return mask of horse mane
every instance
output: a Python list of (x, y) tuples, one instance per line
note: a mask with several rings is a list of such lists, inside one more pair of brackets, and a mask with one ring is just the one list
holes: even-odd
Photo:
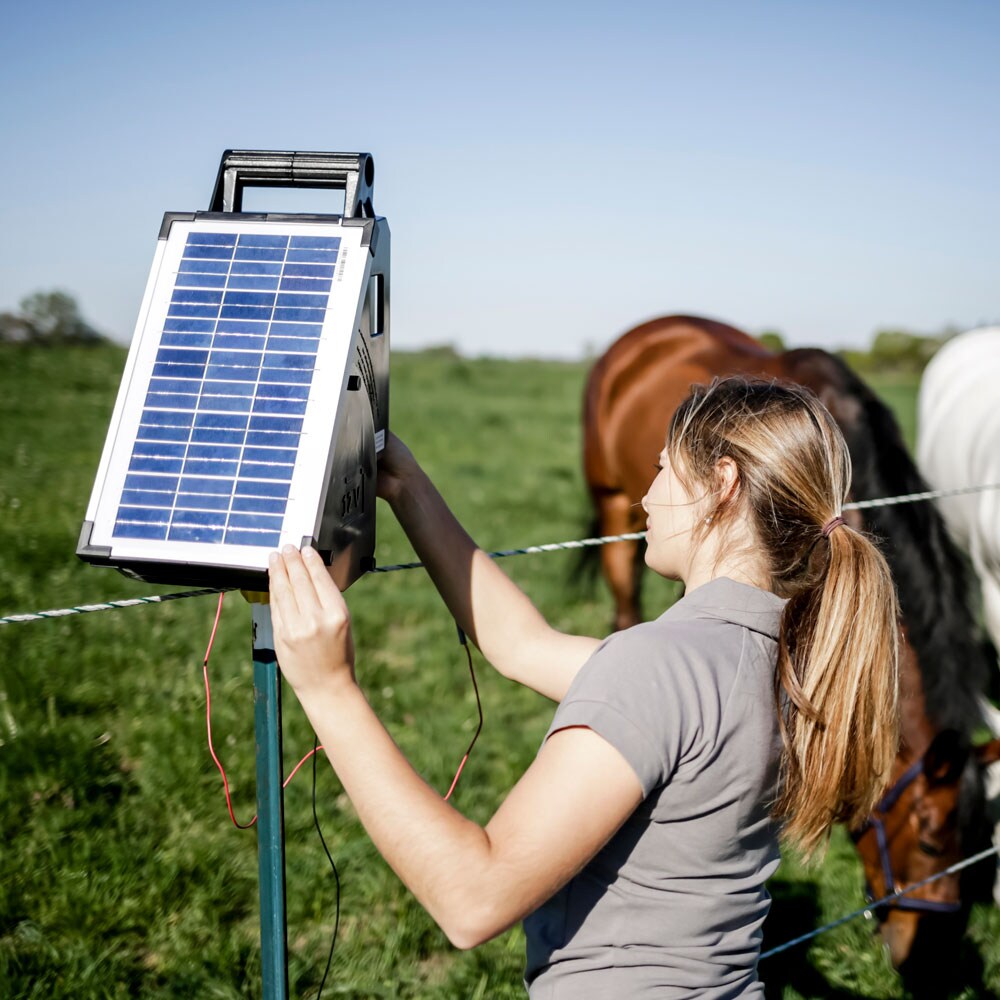
[[(919, 661), (927, 715), (937, 730), (954, 729), (967, 740), (982, 718), (977, 696), (986, 690), (991, 668), (969, 598), (970, 583), (965, 559), (949, 537), (942, 517), (932, 502), (923, 501), (862, 510), (866, 530), (878, 539), (892, 572), (909, 641)], [(785, 354), (794, 378), (808, 385), (830, 383), (844, 396), (839, 400), (824, 400), (836, 415), (847, 442), (853, 464), (852, 497), (855, 501), (927, 491), (929, 487), (918, 472), (891, 411), (840, 358), (818, 349), (801, 349)]]

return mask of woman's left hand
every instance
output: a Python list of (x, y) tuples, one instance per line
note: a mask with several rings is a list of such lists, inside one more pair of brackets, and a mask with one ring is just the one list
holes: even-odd
[(273, 552), (269, 559), (271, 611), (276, 653), (281, 671), (298, 695), (333, 684), (354, 682), (354, 648), (348, 609), (341, 593), (330, 577), (325, 564), (316, 550), (307, 547), (301, 552), (287, 544), (280, 553)]

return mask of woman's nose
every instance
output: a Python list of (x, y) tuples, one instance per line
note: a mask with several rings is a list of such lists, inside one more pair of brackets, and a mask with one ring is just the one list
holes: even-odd
[(643, 510), (648, 514), (647, 496), (644, 495), (640, 502)]

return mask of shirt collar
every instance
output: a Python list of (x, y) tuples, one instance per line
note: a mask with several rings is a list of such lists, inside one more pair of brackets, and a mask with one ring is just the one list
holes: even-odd
[(661, 616), (673, 620), (685, 620), (709, 618), (729, 622), (763, 634), (775, 640), (779, 637), (781, 617), (786, 601), (774, 593), (724, 577), (718, 577), (687, 593)]

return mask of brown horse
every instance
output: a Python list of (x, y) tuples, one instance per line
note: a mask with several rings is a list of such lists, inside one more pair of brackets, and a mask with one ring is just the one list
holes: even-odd
[[(870, 891), (876, 898), (939, 871), (988, 844), (979, 760), (1000, 753), (998, 742), (973, 752), (969, 736), (981, 718), (976, 696), (984, 690), (990, 662), (967, 603), (965, 567), (933, 505), (920, 503), (846, 513), (852, 524), (879, 537), (896, 580), (903, 617), (902, 743), (890, 789), (867, 828), (854, 832)], [(622, 335), (594, 365), (586, 387), (584, 419), (584, 467), (600, 535), (623, 534), (641, 530), (644, 516), (638, 504), (655, 474), (654, 465), (673, 411), (694, 384), (731, 374), (763, 375), (793, 381), (812, 389), (832, 413), (845, 435), (853, 462), (852, 500), (861, 500), (925, 490), (890, 411), (838, 357), (814, 348), (774, 353), (741, 331), (718, 321), (675, 315), (648, 322)], [(980, 866), (964, 879), (951, 875), (914, 892), (905, 902), (877, 911), (892, 957), (913, 990), (943, 996), (940, 970), (948, 965), (939, 945), (931, 952), (913, 945), (927, 933), (951, 935), (957, 947), (973, 897), (986, 899), (991, 881), (990, 866)], [(640, 620), (641, 547), (636, 541), (603, 545), (600, 561), (615, 598), (615, 628), (626, 628)]]

